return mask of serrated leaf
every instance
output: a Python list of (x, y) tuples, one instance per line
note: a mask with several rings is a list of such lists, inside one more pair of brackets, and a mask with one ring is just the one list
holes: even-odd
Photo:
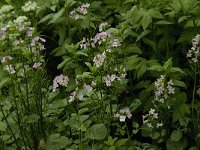
[(65, 66), (71, 59), (70, 57), (66, 58), (65, 57), (64, 61), (61, 62), (57, 67), (57, 69), (59, 69)]
[(163, 68), (166, 70), (170, 69), (172, 66), (172, 58), (170, 58), (164, 63)]
[(159, 65), (154, 65), (150, 67), (149, 66), (148, 70), (153, 71), (158, 71), (159, 72), (164, 71), (163, 67)]
[(62, 8), (61, 10), (54, 14), (52, 19), (48, 24), (56, 23), (57, 19), (63, 15), (65, 11), (65, 8)]
[(146, 29), (149, 25), (150, 23), (151, 25), (152, 19), (152, 18), (147, 11), (143, 16), (142, 21), (141, 19), (141, 24), (143, 28), (143, 30), (147, 30)]
[(39, 23), (45, 22), (46, 21), (52, 18), (54, 14), (50, 14), (46, 16), (41, 19), (40, 19)]
[(140, 100), (139, 99), (135, 99), (130, 106), (130, 110), (133, 111), (134, 111), (142, 104)]
[(177, 80), (173, 80), (174, 85), (177, 86), (186, 88), (186, 84), (182, 81)]

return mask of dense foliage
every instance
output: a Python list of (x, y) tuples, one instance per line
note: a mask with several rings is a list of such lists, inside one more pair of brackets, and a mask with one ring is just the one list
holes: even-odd
[(177, 150), (198, 150), (200, 146), (200, 65), (199, 61), (200, 53), (200, 0), (194, 0), (83, 0), (34, 0), (30, 1), (22, 0), (5, 0), (0, 2), (0, 62), (0, 150), (7, 150), (97, 150), (156, 150), (160, 149)]

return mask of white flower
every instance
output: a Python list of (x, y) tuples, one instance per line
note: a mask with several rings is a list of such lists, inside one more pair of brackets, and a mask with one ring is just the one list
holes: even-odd
[(83, 95), (80, 91), (77, 95), (77, 97), (79, 100), (83, 100)]
[(38, 63), (34, 63), (33, 68), (37, 69), (37, 68), (41, 67), (42, 63), (40, 62), (36, 62)]
[(15, 72), (15, 71), (12, 65), (6, 65), (5, 68), (8, 72), (10, 74), (14, 74)]
[(90, 5), (89, 3), (85, 3), (83, 4), (79, 7), (71, 11), (70, 10), (69, 16), (70, 18), (76, 20), (80, 18), (80, 15), (86, 15), (88, 12), (87, 8), (88, 9)]
[(92, 86), (84, 84), (84, 86), (83, 87), (86, 92), (90, 93), (92, 90), (93, 89)]
[(8, 56), (4, 56), (1, 61), (1, 63), (4, 63), (9, 61), (13, 59), (11, 56), (7, 55)]
[(74, 91), (70, 94), (69, 102), (73, 102), (75, 99), (75, 97), (77, 93), (78, 92)]
[(114, 113), (114, 117), (119, 118), (120, 122), (125, 122), (126, 117), (130, 119), (132, 116), (131, 112), (128, 107), (125, 107), (125, 108), (118, 110), (120, 111), (115, 114)]
[(187, 55), (187, 57), (191, 63), (192, 62), (197, 63), (198, 62), (198, 58), (200, 55), (200, 49), (199, 45), (200, 39), (200, 34), (197, 34), (194, 38), (193, 36), (192, 43), (192, 47), (191, 48), (186, 55)]
[(22, 10), (25, 12), (35, 11), (38, 7), (36, 2), (28, 1), (28, 3), (27, 1), (23, 7), (22, 5)]
[(121, 41), (118, 39), (114, 39), (111, 41), (112, 47), (117, 47), (121, 46)]
[(93, 61), (95, 66), (98, 67), (102, 66), (106, 57), (105, 52), (101, 53), (103, 54), (98, 54), (94, 57)]
[(11, 5), (3, 5), (0, 10), (0, 13), (1, 15), (5, 13), (6, 14), (11, 12), (9, 11), (11, 11), (15, 8)]
[(120, 122), (125, 122), (126, 116), (121, 115), (119, 116)]
[(163, 123), (157, 123), (157, 126), (156, 127), (158, 128), (163, 126)]
[(29, 27), (26, 32), (26, 34), (28, 37), (32, 37), (33, 32), (34, 28), (30, 27)]
[(57, 87), (58, 89), (59, 85), (62, 86), (67, 87), (69, 81), (68, 77), (61, 74), (61, 75), (55, 77), (53, 81), (53, 92), (57, 91), (56, 90)]
[(92, 37), (92, 39), (93, 42), (92, 42), (95, 46), (96, 44), (100, 45), (104, 42), (111, 36), (110, 33), (106, 32), (99, 32), (101, 33), (97, 33), (93, 39)]
[(99, 32), (101, 32), (108, 27), (109, 27), (108, 23), (106, 22), (102, 22), (99, 26)]
[(106, 86), (111, 86), (111, 84), (114, 80), (118, 78), (115, 74), (109, 75), (109, 74), (105, 76), (104, 75), (103, 79), (106, 84)]

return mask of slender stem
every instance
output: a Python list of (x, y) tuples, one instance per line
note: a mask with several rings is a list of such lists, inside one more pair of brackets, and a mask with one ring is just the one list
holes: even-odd
[(20, 115), (19, 112), (16, 98), (15, 88), (13, 80), (13, 77), (11, 83), (12, 81), (12, 89), (14, 101), (16, 109), (17, 121), (20, 132), (22, 139), (22, 140), (24, 144), (25, 147), (26, 145), (25, 140), (24, 139), (22, 130), (21, 125)]
[(13, 137), (18, 149), (20, 149), (20, 147), (18, 143), (15, 135), (14, 136), (14, 131), (13, 133), (11, 126), (10, 128), (10, 124), (9, 124), (4, 112), (2, 106), (0, 106), (2, 114), (3, 114), (3, 117), (7, 124), (8, 128), (10, 131)]
[(195, 129), (194, 118), (194, 106), (195, 98), (196, 84), (196, 65), (195, 63), (194, 70), (194, 74), (195, 72), (194, 79), (193, 91), (192, 98), (192, 117), (194, 128), (195, 135), (196, 135), (196, 131), (198, 130)]

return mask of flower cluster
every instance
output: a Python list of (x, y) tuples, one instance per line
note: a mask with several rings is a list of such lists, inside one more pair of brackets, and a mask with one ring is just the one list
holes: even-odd
[(8, 56), (4, 56), (1, 61), (1, 63), (4, 63), (9, 61), (13, 59), (11, 56), (7, 55)]
[(195, 63), (198, 62), (198, 58), (200, 55), (200, 49), (199, 45), (200, 39), (200, 34), (197, 34), (192, 40), (192, 46), (190, 50), (189, 50), (187, 54), (187, 58), (191, 61)]
[(99, 26), (99, 32), (101, 32), (105, 30), (105, 29), (109, 27), (108, 23), (106, 22), (102, 22)]
[(156, 88), (155, 95), (155, 101), (157, 101), (163, 103), (164, 103), (164, 102), (168, 97), (168, 95), (176, 93), (175, 92), (175, 90), (173, 86), (174, 84), (172, 80), (171, 80), (167, 82), (167, 86), (166, 87), (165, 80), (165, 75), (161, 75), (159, 79), (158, 78), (156, 82), (155, 80), (155, 84), (154, 84)]
[(110, 33), (106, 32), (100, 32), (96, 34), (94, 38), (92, 38), (92, 46), (95, 46), (96, 44), (100, 45), (104, 42), (111, 36)]
[(14, 7), (10, 5), (3, 5), (0, 10), (0, 20), (3, 20), (7, 18), (10, 18), (13, 13), (14, 15)]
[(34, 54), (38, 53), (37, 52), (37, 50), (41, 50), (40, 51), (45, 49), (43, 44), (41, 43), (43, 42), (47, 41), (46, 40), (38, 36), (37, 36), (33, 38), (32, 38), (30, 46), (31, 46), (31, 49)]
[(73, 91), (70, 95), (69, 100), (70, 103), (76, 100), (76, 99), (83, 100), (83, 94), (82, 93), (77, 91)]
[(118, 78), (116, 75), (116, 74), (109, 75), (109, 74), (105, 76), (104, 75), (103, 79), (106, 84), (106, 86), (111, 86), (113, 81)]
[(5, 39), (7, 34), (9, 30), (9, 27), (5, 26), (6, 27), (1, 28), (0, 32), (0, 36), (3, 41)]
[(121, 67), (117, 69), (116, 67), (115, 70), (116, 72), (117, 70), (117, 75), (115, 74), (109, 75), (109, 74), (103, 77), (103, 80), (106, 84), (106, 86), (112, 86), (112, 82), (116, 80), (121, 80), (126, 78), (126, 69), (121, 66), (119, 66)]
[(80, 44), (81, 49), (85, 49), (89, 47), (90, 45), (90, 40), (87, 38), (83, 37), (83, 38)]
[(28, 1), (28, 3), (27, 1), (23, 7), (22, 5), (22, 10), (25, 12), (35, 11), (38, 7), (37, 3), (35, 2)]
[(118, 118), (119, 118), (120, 122), (125, 122), (125, 119), (128, 118), (130, 119), (132, 117), (131, 110), (130, 112), (129, 108), (125, 107), (125, 108), (119, 110), (119, 112), (117, 112), (114, 116)]
[(12, 65), (6, 65), (5, 68), (5, 70), (7, 70), (9, 74), (14, 74), (16, 72)]
[(32, 37), (33, 35), (34, 28), (33, 27), (29, 27), (26, 32), (26, 34), (28, 37)]
[(22, 31), (26, 30), (26, 27), (27, 29), (30, 24), (30, 22), (29, 22), (27, 17), (25, 16), (20, 16), (18, 17), (14, 20), (15, 25), (16, 23), (16, 28), (17, 30)]
[(153, 109), (151, 108), (148, 114), (142, 116), (143, 120), (143, 124), (148, 126), (149, 128), (153, 128), (154, 126), (155, 124), (157, 128), (161, 127), (163, 124), (158, 122), (157, 120), (158, 118), (158, 113), (156, 113), (155, 109)]
[(101, 67), (103, 64), (105, 60), (106, 56), (105, 52), (101, 53), (103, 54), (98, 54), (94, 57), (93, 61), (95, 66), (97, 67)]
[(72, 19), (76, 20), (79, 19), (80, 15), (86, 15), (88, 12), (87, 8), (88, 9), (90, 5), (89, 3), (85, 3), (83, 4), (79, 7), (73, 10), (69, 13), (69, 17)]
[(37, 62), (33, 64), (33, 68), (36, 69), (40, 68), (42, 65), (42, 63), (41, 62)]
[(118, 39), (114, 39), (110, 41), (110, 42), (112, 46), (113, 47), (117, 47), (121, 46), (121, 41)]
[(53, 81), (53, 92), (57, 91), (55, 90), (60, 86), (58, 85), (62, 86), (67, 87), (69, 81), (68, 77), (61, 74), (61, 75), (55, 77)]

